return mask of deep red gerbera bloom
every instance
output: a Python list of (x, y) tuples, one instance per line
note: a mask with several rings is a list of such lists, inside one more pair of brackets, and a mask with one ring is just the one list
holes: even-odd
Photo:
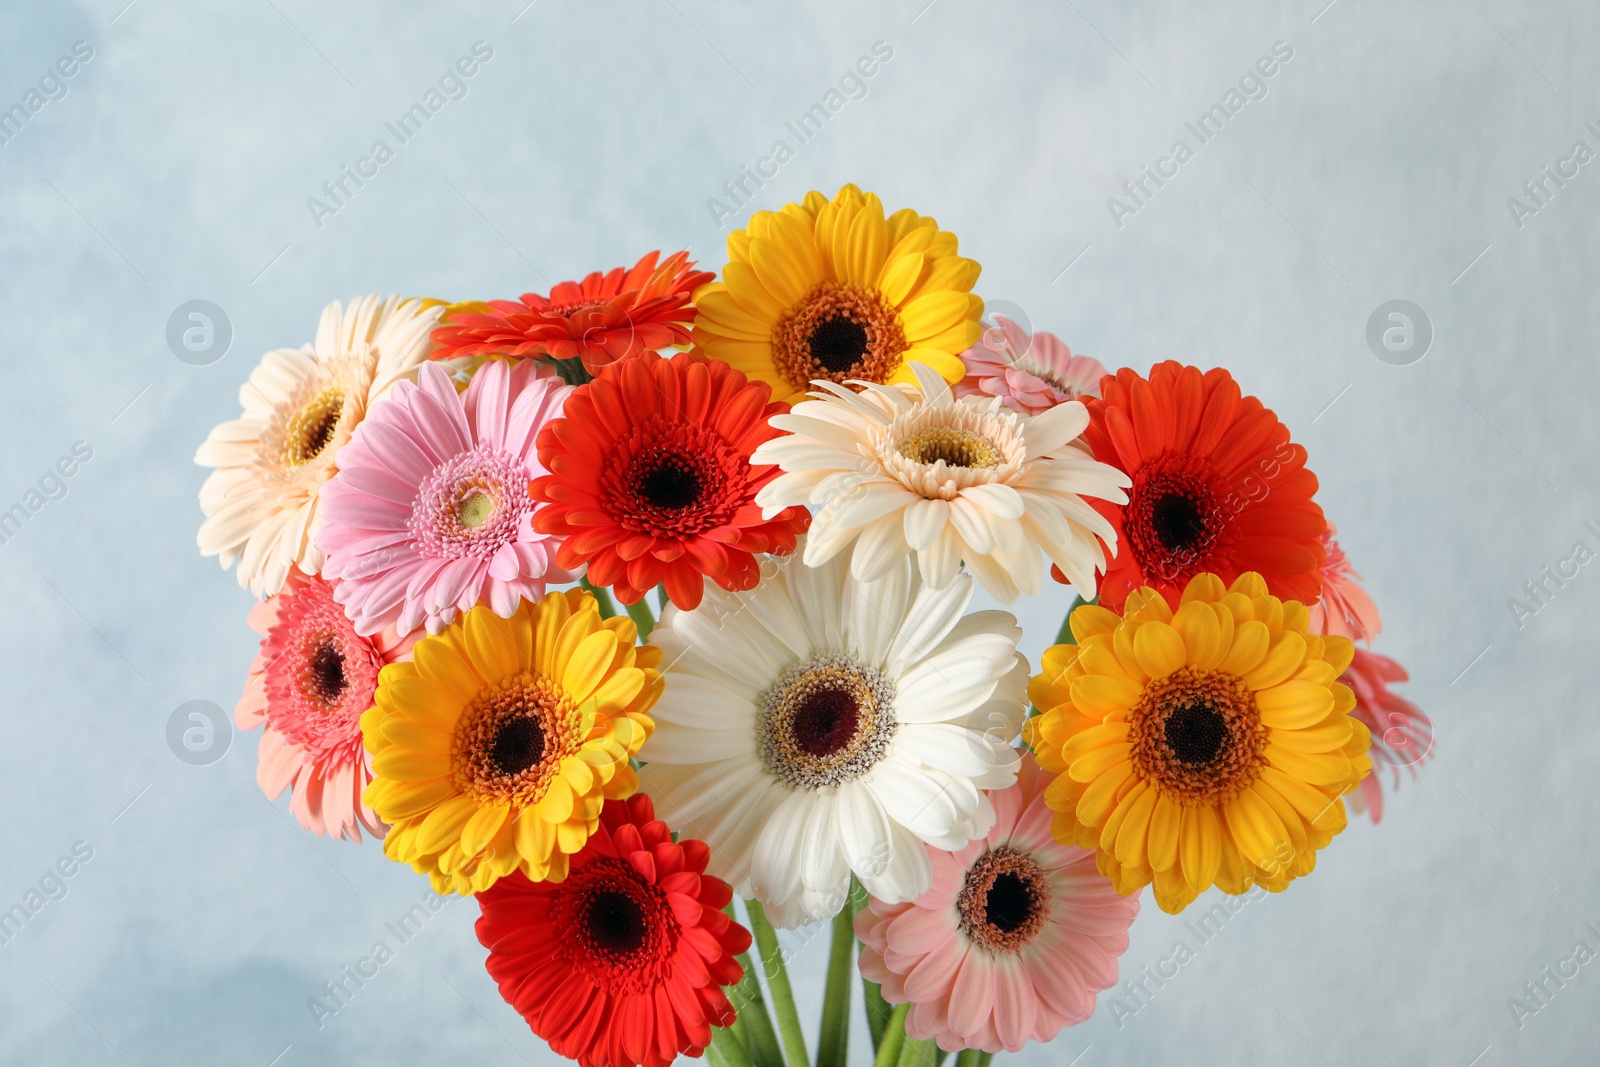
[(696, 270), (684, 251), (659, 262), (659, 250), (643, 256), (634, 267), (592, 273), (579, 282), (566, 281), (556, 285), (547, 296), (527, 292), (518, 301), (496, 301), (456, 305), (431, 336), (440, 347), (431, 358), (444, 359), (475, 355), (542, 356), (558, 360), (581, 357), (591, 375), (613, 362), (645, 351), (687, 345), (695, 315), (691, 294), (715, 274)]
[(634, 604), (650, 589), (662, 583), (674, 603), (688, 611), (700, 605), (704, 575), (730, 591), (752, 589), (761, 577), (755, 553), (789, 554), (811, 522), (804, 507), (788, 507), (768, 521), (754, 501), (758, 491), (780, 472), (774, 465), (751, 465), (750, 456), (760, 444), (780, 434), (767, 421), (788, 406), (770, 399), (770, 389), (724, 362), (683, 354), (668, 358), (649, 353), (610, 366), (569, 396), (562, 417), (547, 424), (536, 441), (540, 462), (551, 474), (534, 480), (529, 493), (544, 505), (531, 516), (536, 530), (565, 538), (556, 557), (569, 570), (587, 564), (590, 583), (612, 588), (623, 603)]
[(599, 829), (570, 861), (570, 874), (561, 883), (532, 882), (518, 871), (477, 896), (482, 914), (475, 927), (479, 940), (489, 951), (487, 969), (503, 996), (554, 1051), (587, 1067), (666, 1067), (680, 1054), (699, 1056), (711, 1040), (711, 1027), (731, 1025), (736, 1014), (723, 989), (741, 980), (744, 971), (734, 957), (750, 948), (751, 935), (721, 910), (733, 896), (727, 883), (704, 873), (710, 849), (698, 839), (673, 842), (667, 824), (655, 819), (649, 796), (637, 794), (625, 801), (606, 802)]
[(1305, 466), (1306, 450), (1290, 441), (1288, 429), (1255, 397), (1244, 396), (1228, 372), (1219, 368), (1204, 372), (1169, 361), (1154, 366), (1148, 380), (1127, 369), (1101, 379), (1101, 398), (1084, 398), (1092, 419), (1083, 436), (1097, 458), (1126, 472), (1133, 480), (1127, 505), (1091, 501), (1117, 527), (1117, 550), (1100, 588), (1100, 603), (1119, 611), (1129, 592), (1147, 584), (1159, 590), (1175, 608), (1189, 579), (1201, 572), (1216, 573), (1227, 584), (1249, 570), (1262, 574), (1273, 596), (1313, 604), (1320, 594), (1326, 520), (1313, 498), (1318, 482)]

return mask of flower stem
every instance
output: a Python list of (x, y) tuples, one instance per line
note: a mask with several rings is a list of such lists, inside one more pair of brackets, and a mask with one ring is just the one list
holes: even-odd
[(656, 620), (650, 608), (646, 597), (642, 597), (634, 603), (625, 605), (626, 610), (631, 619), (635, 622), (640, 640), (647, 641), (655, 625)]
[(901, 1067), (933, 1067), (941, 1058), (935, 1039), (915, 1040), (907, 1038), (902, 1042), (898, 1062)]
[(983, 1054), (980, 1050), (968, 1048), (962, 1051), (958, 1054), (953, 1067), (977, 1067)]
[(767, 918), (759, 901), (752, 899), (745, 902), (751, 928), (763, 962), (763, 971), (773, 998), (779, 1032), (782, 1037), (787, 1067), (809, 1067), (809, 1059), (782, 952), (775, 930)]
[(816, 1067), (846, 1067), (855, 943), (853, 920), (856, 909), (853, 892), (833, 921), (830, 955), (826, 977), (819, 1033)]
[(708, 1050), (708, 1054), (717, 1055), (729, 1067), (754, 1067), (741, 1033), (735, 1025), (727, 1028), (717, 1027), (712, 1028), (712, 1043)]
[[(755, 1067), (783, 1067), (783, 1059), (775, 1031), (765, 1004), (756, 970), (748, 952), (736, 957), (743, 970), (741, 979), (728, 994), (737, 1015), (732, 1029), (748, 1049)], [(724, 910), (731, 917), (735, 917), (731, 902)]]
[(1077, 644), (1073, 636), (1070, 624), (1071, 616), (1073, 611), (1089, 602), (1084, 600), (1081, 596), (1075, 596), (1074, 602), (1069, 608), (1058, 630), (1054, 644)]
[(891, 1009), (883, 997), (881, 991), (881, 986), (877, 983), (863, 979), (863, 993), (864, 1007), (873, 1049), (877, 1050), (881, 1045), (892, 1014)]
[(571, 358), (569, 359), (553, 359), (549, 361), (564, 383), (576, 386), (585, 384), (594, 379), (584, 366), (581, 358)]
[(615, 606), (610, 594), (605, 588), (594, 586), (586, 576), (579, 580), (580, 586), (592, 594), (597, 601), (600, 615), (604, 620), (613, 617), (617, 614)]
[(909, 1010), (909, 1004), (902, 1004), (895, 1007), (877, 1051), (874, 1067), (896, 1067), (899, 1061), (900, 1052), (905, 1040), (904, 1023)]

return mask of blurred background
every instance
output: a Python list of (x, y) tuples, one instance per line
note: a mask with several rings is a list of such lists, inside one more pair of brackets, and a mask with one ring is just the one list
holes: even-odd
[[(1600, 562), (1596, 332), (1600, 10), (1577, 0), (1341, 0), (990, 4), (948, 0), (753, 6), (686, 0), (625, 4), (506, 0), (453, 4), (7, 0), (0, 8), (0, 513), (19, 505), (0, 542), (0, 912), (21, 903), (31, 917), (0, 944), (0, 1062), (31, 1065), (555, 1063), (484, 974), (471, 901), (448, 904), (402, 944), (387, 927), (427, 896), (426, 881), (366, 846), (312, 838), (255, 786), (255, 738), (220, 726), (199, 755), (170, 740), (169, 721), (191, 700), (232, 710), (255, 649), (247, 593), (196, 551), (197, 447), (213, 424), (237, 415), (237, 391), (264, 350), (309, 341), (324, 303), (368, 292), (503, 298), (679, 247), (720, 270), (727, 233), (758, 211), (851, 181), (937, 218), (984, 267), (978, 291), (998, 307), (1115, 368), (1175, 360), (1228, 367), (1309, 448), (1322, 503), (1387, 624), (1376, 646), (1411, 671), (1405, 693), (1434, 717), (1437, 750), (1389, 800), (1381, 826), (1356, 817), (1306, 880), (1242, 907), (1208, 937), (1147, 903), (1122, 968), (1144, 991), (1104, 993), (1093, 1020), (1003, 1062), (1038, 1064), (1591, 1064), (1600, 1026), (1600, 793), (1596, 692)], [(336, 1015), (318, 1020), (307, 1003), (384, 939), (396, 951)], [(802, 1010), (814, 1028), (827, 936), (793, 935)], [(1034, 664), (1067, 604), (1057, 588), (1019, 606)], [(215, 305), (216, 338), (199, 354), (168, 340), (191, 300)], [(382, 140), (391, 154), (363, 184), (339, 180)], [(428, 120), (402, 140), (387, 125), (431, 98)], [(477, 56), (473, 76), (447, 78), (460, 57)]]

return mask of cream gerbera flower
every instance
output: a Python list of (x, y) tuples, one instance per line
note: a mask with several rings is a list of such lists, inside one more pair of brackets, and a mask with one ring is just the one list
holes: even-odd
[(937, 589), (950, 584), (963, 560), (986, 590), (1003, 603), (1039, 591), (1043, 576), (1041, 549), (1085, 599), (1095, 596), (1096, 570), (1104, 571), (1107, 559), (1096, 538), (1116, 552), (1113, 526), (1083, 498), (1125, 503), (1129, 477), (1073, 444), (1089, 422), (1083, 403), (1071, 400), (1033, 417), (1004, 407), (999, 399), (955, 398), (939, 372), (914, 362), (918, 386), (859, 383), (860, 394), (826, 380), (789, 414), (772, 417), (772, 425), (791, 433), (760, 445), (751, 461), (778, 465), (784, 471), (755, 498), (769, 516), (792, 504), (818, 506), (804, 556), (807, 565), (820, 565), (858, 538), (851, 573), (858, 581), (871, 581), (914, 552), (924, 580)]
[(1008, 612), (966, 612), (976, 586), (965, 573), (938, 591), (921, 582), (907, 556), (872, 581), (853, 582), (846, 553), (812, 569), (793, 556), (770, 558), (770, 574), (752, 591), (732, 594), (707, 579), (702, 604), (691, 612), (669, 608), (650, 638), (662, 650), (666, 689), (652, 710), (657, 729), (641, 752), (640, 785), (671, 825), (711, 845), (710, 872), (766, 905), (775, 923), (786, 927), (836, 914), (847, 897), (852, 872), (879, 901), (906, 902), (929, 890), (931, 870), (926, 844), (955, 850), (991, 829), (995, 812), (982, 791), (1012, 785), (1020, 760), (1010, 743), (1021, 727), (1026, 660), (1015, 649), (1021, 630)]
[(197, 538), (202, 555), (218, 555), (224, 569), (238, 562), (238, 581), (258, 597), (277, 594), (294, 564), (307, 574), (319, 574), (325, 557), (312, 540), (320, 524), (317, 503), (320, 486), (337, 472), (336, 455), (370, 407), (400, 380), (414, 380), (431, 347), (429, 336), (443, 307), (438, 301), (367, 296), (343, 308), (337, 300), (324, 308), (313, 345), (268, 351), (240, 391), (241, 418), (217, 425), (195, 455), (197, 464), (214, 468), (201, 489), (200, 502), (206, 517)]

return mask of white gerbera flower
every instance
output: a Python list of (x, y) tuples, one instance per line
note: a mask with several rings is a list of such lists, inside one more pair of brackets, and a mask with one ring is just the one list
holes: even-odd
[(790, 504), (817, 505), (804, 560), (815, 567), (858, 539), (851, 574), (860, 581), (874, 579), (914, 552), (924, 580), (940, 589), (954, 579), (963, 560), (989, 593), (1004, 603), (1038, 591), (1042, 581), (1041, 549), (1086, 600), (1095, 596), (1097, 570), (1104, 571), (1107, 557), (1095, 537), (1115, 554), (1115, 529), (1083, 499), (1088, 496), (1125, 504), (1129, 477), (1073, 444), (1089, 422), (1084, 404), (1071, 400), (1032, 417), (1002, 406), (1001, 399), (954, 398), (948, 385), (932, 368), (912, 363), (920, 387), (851, 382), (860, 392), (826, 381), (814, 382), (820, 390), (770, 422), (789, 433), (759, 446), (751, 462), (777, 465), (785, 472), (764, 487), (755, 499), (769, 517)]
[(702, 605), (690, 613), (669, 608), (651, 638), (663, 654), (665, 691), (651, 712), (657, 727), (642, 752), (641, 786), (671, 825), (711, 845), (710, 871), (766, 905), (777, 925), (792, 926), (836, 914), (847, 897), (852, 871), (879, 901), (909, 902), (930, 888), (927, 845), (954, 850), (989, 831), (995, 814), (982, 790), (1008, 787), (1015, 781), (1020, 758), (1010, 744), (1020, 731), (1026, 697), (1027, 663), (1015, 648), (1021, 629), (1007, 611), (965, 612), (976, 587), (964, 573), (936, 591), (921, 580), (908, 556), (865, 583), (849, 578), (848, 552), (813, 569), (792, 556), (769, 560), (769, 575), (752, 591), (732, 594), (707, 581)]
[(370, 407), (401, 380), (414, 380), (431, 347), (430, 335), (444, 306), (435, 301), (367, 296), (343, 308), (336, 300), (323, 310), (314, 345), (268, 351), (240, 391), (241, 418), (217, 425), (195, 456), (197, 464), (214, 468), (199, 493), (206, 518), (196, 538), (202, 555), (218, 555), (224, 569), (238, 562), (237, 580), (258, 597), (277, 594), (294, 564), (307, 574), (319, 574), (325, 557), (312, 540), (320, 524), (317, 504), (320, 487), (337, 472), (336, 456)]

